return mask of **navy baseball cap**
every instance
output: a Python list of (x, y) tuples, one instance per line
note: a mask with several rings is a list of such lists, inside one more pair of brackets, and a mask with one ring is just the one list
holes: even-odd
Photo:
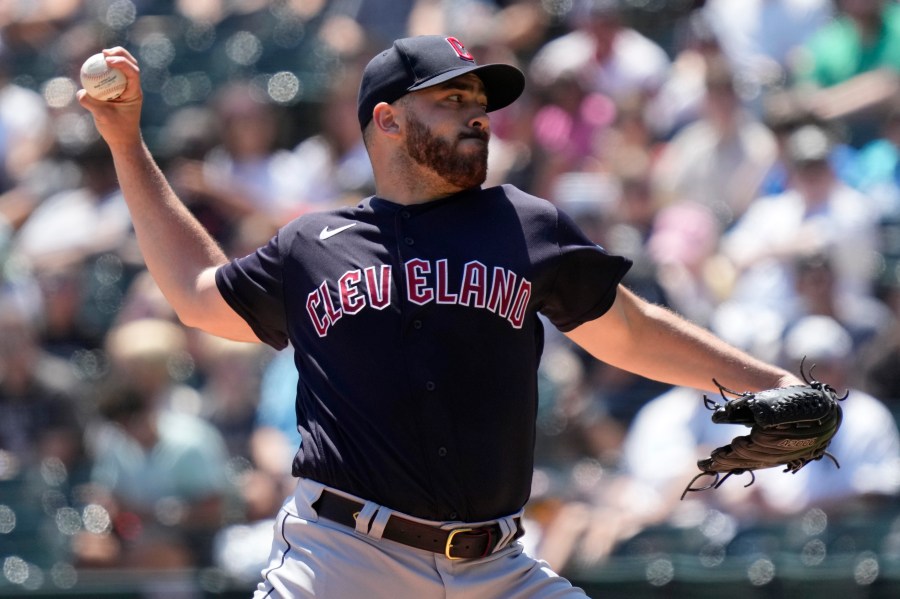
[(381, 102), (392, 103), (410, 92), (434, 86), (467, 73), (474, 73), (481, 79), (485, 87), (488, 103), (487, 111), (492, 111), (505, 107), (517, 99), (524, 89), (524, 74), (516, 67), (505, 64), (493, 64), (479, 65), (460, 41), (455, 38), (436, 35), (425, 35), (396, 40), (391, 47), (375, 56), (368, 64), (363, 73), (358, 96), (358, 116), (361, 128), (365, 128), (372, 118), (374, 107)]

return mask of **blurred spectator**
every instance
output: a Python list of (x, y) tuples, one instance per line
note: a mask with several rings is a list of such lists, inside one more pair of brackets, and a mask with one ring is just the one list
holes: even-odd
[(586, 226), (589, 237), (610, 251), (629, 256), (633, 263), (632, 267), (625, 277), (625, 284), (642, 296), (657, 304), (668, 305), (668, 299), (658, 280), (657, 266), (648, 251), (647, 243), (653, 227), (653, 222), (660, 207), (653, 193), (648, 167), (650, 158), (646, 152), (634, 147), (623, 151), (618, 157), (623, 161), (609, 164), (611, 171), (607, 176), (611, 182), (610, 186), (616, 193), (607, 211), (606, 222), (601, 230)]
[(276, 353), (265, 366), (260, 383), (260, 393), (254, 416), (254, 425), (248, 441), (250, 467), (241, 474), (241, 489), (244, 506), (244, 517), (242, 521), (224, 528), (217, 534), (214, 544), (214, 557), (216, 565), (231, 576), (250, 585), (255, 583), (266, 564), (267, 551), (271, 544), (271, 531), (275, 516), (285, 497), (289, 496), (296, 484), (290, 469), (293, 456), (302, 441), (297, 428), (295, 399), (298, 377), (293, 362), (294, 354), (290, 348)]
[(102, 140), (97, 139), (74, 150), (73, 160), (82, 172), (80, 186), (60, 191), (44, 200), (28, 217), (15, 236), (13, 250), (37, 269), (50, 269), (81, 261), (106, 251), (117, 250), (127, 243), (131, 232), (131, 220), (119, 188), (108, 148)]
[(89, 373), (76, 363), (76, 357), (101, 346), (103, 342), (103, 332), (89, 325), (84, 315), (84, 308), (88, 294), (86, 282), (87, 276), (85, 263), (78, 263), (50, 269), (43, 269), (33, 273), (41, 294), (42, 323), (40, 343), (46, 350), (55, 355), (71, 361), (86, 379), (90, 379), (99, 373), (99, 369)]
[(849, 171), (848, 182), (868, 195), (875, 201), (884, 219), (894, 222), (900, 219), (900, 92), (892, 98), (889, 110), (885, 118), (880, 124), (880, 129), (877, 137), (859, 149)]
[(841, 118), (848, 124), (852, 144), (857, 147), (871, 140), (877, 133), (879, 120), (885, 115), (885, 103), (898, 91), (897, 76), (900, 69), (900, 7), (894, 0), (836, 0), (840, 12), (837, 18), (824, 26), (812, 36), (799, 55), (795, 75), (799, 85), (817, 91), (813, 97), (817, 112), (825, 118)]
[(0, 38), (0, 193), (5, 192), (19, 182), (30, 167), (41, 159), (48, 150), (52, 136), (50, 115), (46, 104), (38, 93), (15, 83), (10, 80), (10, 54)]
[(723, 277), (715, 259), (718, 253), (719, 232), (720, 226), (714, 214), (705, 206), (689, 202), (678, 202), (662, 209), (656, 216), (647, 245), (648, 252), (657, 266), (657, 276), (670, 306), (677, 312), (704, 326), (708, 326), (713, 310), (724, 298), (728, 290), (722, 288)]
[(202, 163), (212, 150), (221, 144), (221, 131), (212, 107), (203, 105), (182, 107), (169, 113), (162, 128), (157, 151), (163, 169), (172, 182), (175, 190), (181, 200), (221, 244), (228, 244), (232, 239), (238, 226), (233, 208), (220, 201), (219, 196), (214, 188), (206, 184)]
[(705, 74), (705, 97), (702, 116), (679, 131), (661, 152), (653, 168), (654, 187), (668, 202), (684, 200), (696, 202), (711, 208), (724, 228), (741, 216), (754, 197), (765, 175), (776, 157), (775, 143), (771, 132), (744, 108), (734, 88), (733, 74), (723, 58), (707, 63)]
[[(229, 458), (229, 472), (236, 487), (230, 520), (240, 524), (270, 521), (289, 492), (289, 483), (295, 483), (288, 468), (298, 443), (287, 446), (277, 445), (258, 421), (260, 390), (263, 374), (273, 356), (270, 350), (258, 344), (240, 343), (196, 332), (197, 369), (202, 371), (201, 395), (203, 403), (201, 417), (216, 428), (225, 443)], [(281, 395), (285, 410), (296, 423), (292, 396)], [(267, 545), (261, 546), (259, 552), (249, 552), (244, 539), (241, 550), (264, 559)], [(274, 460), (283, 460), (274, 472), (270, 466)], [(260, 563), (253, 573), (256, 577), (264, 564)]]
[(534, 162), (535, 175), (531, 185), (533, 193), (553, 199), (553, 189), (559, 178), (567, 172), (589, 170), (596, 167), (598, 161), (593, 157), (597, 152), (602, 133), (615, 119), (616, 109), (612, 100), (602, 94), (589, 92), (573, 73), (562, 74), (539, 91), (542, 97), (542, 105), (537, 109), (532, 121), (534, 130), (533, 147), (538, 154)]
[(775, 195), (788, 190), (790, 170), (787, 152), (787, 141), (793, 133), (803, 126), (812, 125), (820, 128), (830, 136), (831, 148), (828, 160), (838, 178), (852, 185), (855, 178), (856, 163), (856, 150), (843, 141), (842, 124), (838, 121), (830, 122), (818, 116), (811, 105), (808, 97), (794, 89), (779, 89), (768, 92), (763, 99), (762, 120), (774, 135), (777, 147), (777, 157), (767, 173), (759, 189), (759, 196)]
[[(280, 351), (267, 363), (261, 379), (260, 394), (255, 416), (255, 426), (250, 442), (251, 459), (257, 469), (266, 474), (282, 495), (288, 496), (295, 483), (290, 470), (291, 459), (302, 441), (297, 425), (295, 400), (298, 377), (294, 362), (294, 352), (290, 349)], [(273, 516), (275, 512), (271, 511), (266, 515)]]
[[(417, 0), (410, 24), (410, 35), (427, 34), (440, 31), (447, 32), (464, 40), (470, 49), (478, 42), (489, 38), (495, 43), (509, 49), (519, 55), (530, 55), (545, 39), (553, 23), (546, 4), (535, 0)], [(483, 52), (476, 52), (476, 56), (484, 56)]]
[(391, 44), (393, 40), (406, 36), (408, 32), (410, 13), (421, 0), (397, 0), (387, 3), (376, 0), (356, 0), (352, 2), (327, 2), (326, 15), (332, 19), (340, 17), (360, 26), (378, 47)]
[(121, 373), (132, 387), (151, 398), (157, 407), (172, 411), (200, 415), (203, 408), (202, 399), (198, 391), (184, 383), (196, 369), (195, 359), (189, 350), (189, 339), (186, 329), (172, 321), (152, 317), (118, 323), (105, 335), (105, 350), (108, 357), (109, 365), (113, 372)]
[(84, 450), (83, 434), (89, 411), (87, 403), (89, 388), (77, 378), (67, 362), (49, 353), (40, 346), (40, 302), (27, 294), (18, 294), (0, 278), (0, 510), (1, 516), (0, 555), (7, 564), (10, 559), (24, 560), (33, 566), (28, 575), (32, 583), (43, 577), (43, 568), (69, 563), (70, 525), (73, 514), (77, 519), (78, 489), (89, 477), (90, 462)]
[[(607, 476), (608, 468), (618, 460), (625, 429), (610, 417), (601, 404), (592, 400), (586, 384), (584, 362), (559, 333), (551, 333), (538, 375), (540, 400), (536, 426), (537, 434), (534, 478), (531, 498), (525, 509), (529, 524), (524, 541), (538, 555), (555, 569), (562, 569), (570, 559), (584, 530), (589, 527), (592, 518), (589, 506), (597, 501), (598, 490), (609, 483)], [(612, 531), (616, 528), (613, 522), (607, 522), (606, 530)]]
[(21, 227), (35, 209), (48, 198), (60, 192), (77, 188), (81, 185), (82, 175), (80, 167), (69, 157), (58, 151), (49, 150), (44, 155), (28, 166), (10, 188), (0, 194), (0, 222), (7, 223), (12, 232)]
[(282, 224), (304, 210), (294, 173), (302, 167), (292, 153), (282, 148), (283, 140), (278, 138), (282, 130), (280, 119), (284, 116), (275, 105), (261, 96), (251, 83), (234, 82), (219, 90), (214, 102), (216, 125), (221, 136), (221, 144), (212, 149), (201, 162), (182, 161), (174, 177), (179, 189), (204, 197), (215, 204), (217, 209), (234, 221), (256, 213), (264, 215), (274, 224)]
[(798, 74), (804, 82), (809, 81), (826, 88), (844, 82), (859, 74), (884, 67), (896, 70), (900, 67), (900, 47), (897, 36), (900, 32), (897, 28), (900, 8), (892, 0), (837, 0), (839, 15), (835, 20), (822, 27), (810, 40), (804, 53), (804, 61), (798, 66)]
[(200, 416), (217, 428), (226, 443), (229, 455), (245, 462), (252, 458), (251, 439), (255, 427), (261, 377), (267, 360), (270, 356), (266, 348), (257, 344), (235, 342), (194, 331), (190, 332), (196, 336), (195, 350), (197, 370), (202, 371), (202, 381), (199, 390), (202, 404)]
[(3, 63), (9, 70), (9, 75), (14, 78), (22, 74), (29, 83), (36, 83), (57, 75), (60, 71), (59, 66), (60, 56), (54, 52), (47, 52), (61, 36), (78, 26), (79, 20), (84, 18), (85, 0), (36, 0), (26, 3), (9, 2), (4, 4), (0, 19), (0, 28), (4, 50)]
[(900, 421), (900, 270), (889, 266), (881, 281), (882, 295), (891, 312), (893, 319), (891, 323), (883, 327), (881, 331), (862, 348), (859, 355), (859, 364), (856, 381), (864, 390), (884, 400), (890, 407), (899, 423)]
[(655, 191), (652, 178), (652, 169), (665, 143), (657, 138), (646, 115), (648, 102), (635, 96), (615, 104), (615, 120), (602, 133), (596, 147), (596, 169), (610, 172), (620, 183), (622, 195), (616, 209), (616, 221), (626, 225), (638, 232), (641, 239), (645, 240), (651, 227), (653, 217), (665, 199)]
[[(64, 109), (73, 92), (71, 77), (77, 77), (84, 41), (95, 45), (100, 42), (94, 37), (87, 35), (85, 29), (62, 21), (50, 23), (44, 21), (47, 2), (42, 2), (43, 7), (35, 9), (35, 13), (16, 15), (24, 20), (9, 22), (0, 32), (0, 157), (3, 163), (0, 172), (0, 219), (4, 218), (17, 230), (38, 206), (50, 196), (83, 186), (83, 172), (78, 162), (80, 150), (90, 150), (87, 146), (93, 127)], [(45, 55), (52, 53), (51, 72), (42, 74), (54, 77), (48, 81), (35, 80), (41, 73), (39, 69), (30, 68), (29, 54), (38, 48), (27, 48), (32, 44), (42, 45)], [(35, 89), (40, 81), (43, 88), (39, 94)]]
[[(284, 444), (290, 448), (291, 456), (302, 441), (296, 422), (295, 401), (298, 382), (298, 376), (294, 363), (294, 353), (291, 347), (277, 353), (267, 364), (263, 373), (260, 385), (260, 395), (256, 415), (257, 432), (262, 429), (272, 429), (284, 437)], [(254, 450), (255, 459), (269, 467), (270, 472), (288, 474), (286, 465), (290, 460), (281, 460), (281, 452), (277, 452), (273, 455)]]
[(889, 309), (883, 302), (872, 295), (866, 295), (839, 293), (836, 285), (834, 269), (830, 256), (822, 252), (798, 256), (793, 263), (793, 278), (797, 300), (794, 311), (789, 315), (786, 329), (790, 330), (795, 322), (808, 316), (817, 315), (831, 317), (846, 329), (852, 341), (854, 354), (881, 331), (890, 326), (894, 318)]
[(738, 270), (734, 299), (749, 303), (756, 309), (769, 309), (783, 316), (795, 309), (796, 295), (793, 279), (793, 262), (798, 258), (815, 253), (827, 252), (832, 262), (837, 294), (871, 295), (873, 290), (876, 231), (876, 212), (870, 199), (838, 180), (828, 161), (832, 145), (827, 133), (816, 126), (805, 126), (793, 133), (787, 141), (787, 156), (791, 167), (790, 188), (784, 193), (754, 201), (746, 213), (724, 237), (722, 249)]
[(758, 92), (764, 87), (783, 84), (788, 80), (797, 49), (832, 18), (834, 11), (833, 0), (744, 0), (736, 3), (729, 0), (708, 0), (702, 10), (721, 43), (726, 54), (736, 70), (737, 78), (745, 90)]
[(32, 273), (40, 286), (43, 301), (42, 346), (67, 359), (80, 350), (93, 350), (102, 345), (102, 337), (119, 308), (124, 289), (134, 272), (143, 267), (142, 258), (132, 252), (134, 240), (130, 216), (119, 188), (108, 147), (99, 139), (63, 142), (62, 133), (57, 132), (58, 149), (32, 168), (24, 182), (9, 194), (19, 194), (22, 221), (11, 238), (11, 260)]
[(67, 362), (44, 351), (40, 345), (38, 315), (34, 309), (29, 310), (7, 292), (0, 295), (0, 452), (4, 457), (0, 461), (0, 479), (12, 478), (19, 469), (37, 469), (45, 459), (55, 460), (67, 470), (77, 468), (83, 458), (81, 442), (85, 408), (79, 403), (84, 399), (84, 389), (73, 373)]
[[(610, 167), (620, 186), (620, 193), (613, 217), (616, 224), (612, 236), (614, 237), (624, 228), (640, 241), (641, 247), (645, 244), (651, 234), (655, 218), (661, 207), (653, 193), (650, 171), (652, 160), (648, 150), (638, 141), (630, 148), (623, 148), (623, 152), (617, 155), (617, 160), (610, 163)], [(640, 250), (634, 246), (623, 250), (637, 254)], [(611, 240), (598, 239), (602, 246)], [(621, 247), (625, 244), (617, 244)]]
[(157, 319), (173, 321), (177, 318), (171, 306), (167, 301), (156, 283), (147, 270), (143, 270), (131, 281), (116, 317), (116, 324), (123, 324), (131, 321), (145, 319)]
[(708, 15), (703, 11), (695, 10), (681, 20), (676, 26), (680, 34), (676, 43), (675, 54), (669, 74), (648, 108), (647, 115), (654, 133), (663, 138), (669, 138), (681, 128), (702, 117), (704, 100), (706, 95), (706, 74), (711, 62), (722, 59), (723, 55), (721, 44), (709, 21)]
[(229, 489), (226, 445), (216, 429), (198, 416), (174, 409), (172, 393), (163, 393), (166, 369), (174, 368), (185, 342), (184, 334), (178, 326), (168, 322), (144, 319), (121, 325), (111, 332), (108, 347), (112, 370), (100, 398), (99, 409), (106, 420), (91, 431), (90, 448), (94, 460), (93, 487), (89, 494), (90, 501), (104, 507), (111, 516), (115, 536), (84, 533), (75, 546), (83, 565), (162, 569), (200, 566), (209, 563), (212, 537), (223, 524), (223, 509)]
[(621, 192), (619, 181), (610, 173), (573, 170), (559, 174), (548, 197), (565, 212), (574, 219), (576, 223), (592, 241), (607, 247), (609, 242), (609, 229), (616, 221), (616, 211)]
[(362, 139), (362, 135), (356, 118), (358, 85), (360, 73), (353, 68), (335, 78), (321, 105), (320, 128), (318, 133), (305, 139), (294, 149), (295, 165), (291, 174), (298, 198), (310, 209), (324, 209), (354, 202), (374, 193), (374, 177)]
[(547, 43), (537, 51), (530, 64), (530, 82), (535, 85), (546, 86), (563, 76), (576, 78), (587, 92), (601, 93), (618, 102), (634, 96), (651, 97), (657, 92), (667, 76), (670, 63), (668, 56), (660, 46), (623, 22), (620, 0), (577, 0), (570, 14), (572, 31)]

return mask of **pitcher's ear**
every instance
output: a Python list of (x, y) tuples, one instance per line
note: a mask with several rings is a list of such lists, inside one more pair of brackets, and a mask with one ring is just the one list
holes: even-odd
[(375, 128), (388, 135), (397, 135), (400, 131), (400, 124), (398, 120), (398, 110), (393, 106), (385, 102), (381, 102), (374, 107), (373, 112), (373, 124)]

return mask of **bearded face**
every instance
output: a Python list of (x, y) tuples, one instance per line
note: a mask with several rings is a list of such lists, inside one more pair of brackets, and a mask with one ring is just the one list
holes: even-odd
[[(408, 112), (407, 123), (406, 148), (409, 155), (415, 162), (432, 170), (449, 183), (461, 189), (466, 189), (479, 186), (485, 181), (487, 174), (488, 140), (490, 134), (479, 129), (472, 129), (452, 140), (444, 139), (433, 134), (429, 128), (412, 114)], [(474, 144), (469, 143), (467, 148), (461, 148), (459, 144), (469, 139), (477, 139), (485, 142), (474, 149)]]

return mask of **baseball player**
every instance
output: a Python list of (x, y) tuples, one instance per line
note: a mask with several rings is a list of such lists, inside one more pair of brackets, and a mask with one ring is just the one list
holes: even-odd
[(600, 360), (672, 384), (706, 388), (713, 375), (737, 388), (756, 390), (797, 381), (790, 373), (756, 360), (669, 312), (644, 301), (619, 284), (631, 263), (591, 243), (555, 205), (508, 185), (484, 189), (491, 112), (512, 103), (524, 89), (524, 75), (512, 65), (478, 63), (459, 40), (439, 35), (400, 39), (369, 62), (359, 87), (358, 116), (375, 175), (377, 194), (353, 206), (298, 217), (253, 254), (230, 262), (172, 191), (142, 140), (139, 125), (142, 100), (138, 64), (123, 47), (104, 51), (110, 65), (125, 72), (129, 85), (116, 101), (102, 102), (78, 93), (110, 148), (147, 266), (184, 324), (232, 339), (294, 348), (299, 376), (295, 407), (302, 440), (292, 465), (299, 484), (277, 517), (269, 566), (264, 571), (255, 597), (583, 597), (583, 592), (523, 551), (521, 515), (530, 492), (537, 397), (537, 373), (544, 337), (539, 313)]

